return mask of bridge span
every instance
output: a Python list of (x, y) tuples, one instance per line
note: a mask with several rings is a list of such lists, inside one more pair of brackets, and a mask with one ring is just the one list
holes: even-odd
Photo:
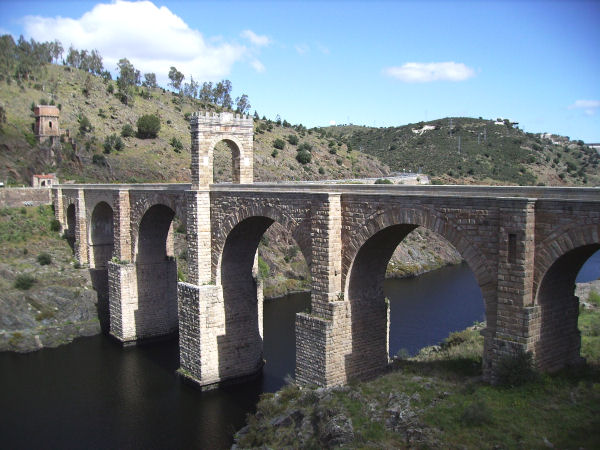
[[(179, 330), (180, 373), (204, 387), (254, 375), (262, 368), (262, 286), (257, 274), (257, 248), (263, 233), (276, 221), (290, 232), (309, 265), (311, 277), (311, 309), (296, 317), (296, 378), (298, 382), (329, 386), (380, 374), (388, 364), (389, 310), (382, 291), (386, 268), (396, 246), (416, 227), (422, 226), (446, 238), (461, 254), (474, 273), (485, 303), (483, 371), (485, 379), (494, 382), (499, 361), (505, 356), (531, 350), (540, 370), (553, 370), (579, 362), (578, 299), (574, 295), (575, 278), (581, 266), (600, 246), (600, 188), (357, 185), (252, 183), (252, 119), (224, 113), (192, 116), (192, 182), (188, 184), (59, 185), (53, 188), (54, 211), (66, 234), (73, 240), (76, 258), (106, 282), (109, 299), (110, 334), (123, 343), (158, 337)], [(221, 139), (231, 147), (234, 184), (212, 184), (212, 149)], [(174, 220), (178, 219), (186, 235), (189, 272), (187, 282), (178, 282), (173, 244)]]

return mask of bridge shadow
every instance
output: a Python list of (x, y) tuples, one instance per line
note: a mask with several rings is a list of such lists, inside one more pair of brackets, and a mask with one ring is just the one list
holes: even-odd
[(97, 292), (97, 300), (96, 307), (102, 333), (107, 334), (110, 330), (110, 318), (109, 297), (108, 274), (108, 270), (105, 266), (104, 268), (90, 268), (89, 271), (93, 289)]

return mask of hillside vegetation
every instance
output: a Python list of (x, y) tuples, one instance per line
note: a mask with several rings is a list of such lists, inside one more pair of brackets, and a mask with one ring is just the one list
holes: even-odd
[(544, 185), (552, 186), (571, 185), (600, 185), (600, 156), (597, 151), (584, 145), (582, 141), (570, 141), (567, 137), (526, 133), (507, 120), (501, 121), (467, 118), (448, 118), (396, 127), (384, 128), (375, 128), (355, 126), (337, 126), (324, 129), (323, 133), (365, 153), (375, 156), (395, 171), (419, 171), (431, 176), (434, 182), (452, 184), (458, 183), (485, 184)]
[[(0, 178), (11, 184), (29, 184), (32, 173), (56, 172), (61, 180), (72, 180), (79, 182), (189, 182), (190, 146), (189, 115), (198, 110), (222, 111), (221, 107), (159, 88), (138, 88), (132, 101), (127, 105), (120, 101), (116, 82), (72, 67), (47, 64), (34, 80), (12, 81), (8, 79), (0, 82), (0, 102), (6, 114), (6, 121), (0, 129)], [(350, 150), (340, 142), (333, 151), (327, 139), (301, 125), (293, 126), (286, 122), (256, 119), (255, 123), (254, 160), (256, 181), (301, 180), (360, 177), (385, 175), (389, 170), (374, 157)], [(60, 144), (50, 148), (48, 143), (36, 144), (32, 129), (34, 120), (32, 104), (56, 104), (60, 109), (60, 128), (69, 131), (73, 142), (63, 138)], [(231, 180), (231, 153), (223, 144), (215, 149), (215, 182)], [(146, 114), (158, 116), (160, 123), (160, 129), (156, 138), (142, 139), (136, 136), (138, 118)], [(303, 164), (297, 160), (298, 148), (310, 148), (311, 161)], [(112, 137), (121, 139), (122, 147), (119, 151), (114, 144), (108, 151), (104, 142)], [(122, 135), (125, 126), (132, 127), (133, 136)], [(280, 139), (279, 148), (275, 148), (275, 142)]]

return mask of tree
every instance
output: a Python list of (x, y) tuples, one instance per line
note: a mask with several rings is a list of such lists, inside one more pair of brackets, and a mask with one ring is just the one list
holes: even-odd
[(117, 84), (119, 91), (120, 98), (122, 103), (129, 105), (133, 103), (133, 98), (134, 88), (136, 84), (136, 70), (129, 60), (123, 57), (118, 63), (117, 68), (119, 71), (119, 76), (117, 80)]
[(179, 72), (174, 66), (171, 66), (170, 69), (168, 76), (171, 81), (169, 84), (173, 87), (179, 91), (181, 90), (181, 85), (183, 81), (184, 77), (183, 73)]
[(13, 71), (16, 58), (16, 51), (17, 47), (11, 35), (6, 34), (0, 37), (0, 73), (7, 77), (11, 76)]
[(185, 83), (183, 87), (183, 95), (188, 97), (191, 98), (196, 98), (198, 95), (199, 83), (194, 80), (192, 75), (190, 78), (190, 82), (189, 83)]
[(223, 80), (218, 83), (213, 90), (213, 103), (214, 103), (225, 108), (231, 109), (232, 105), (231, 93), (232, 85), (229, 80)]
[(241, 97), (237, 97), (236, 100), (236, 111), (241, 114), (246, 114), (250, 111), (251, 106), (248, 100), (248, 96), (244, 93)]
[(138, 131), (137, 132), (137, 137), (143, 139), (152, 138), (156, 138), (161, 127), (160, 120), (157, 116), (153, 115), (143, 115), (138, 119), (137, 124)]
[(211, 102), (213, 98), (213, 89), (212, 82), (204, 82), (201, 88), (199, 93), (199, 97), (200, 101), (207, 103)]
[(66, 60), (67, 65), (71, 66), (72, 67), (79, 68), (81, 64), (81, 57), (79, 51), (77, 50), (72, 46), (70, 46), (68, 52)]
[(50, 50), (52, 57), (52, 58), (56, 63), (62, 55), (64, 51), (64, 49), (60, 41), (56, 40), (54, 42), (50, 43)]
[(142, 83), (143, 86), (150, 88), (155, 88), (157, 87), (156, 74), (154, 73), (148, 73), (144, 74), (144, 80)]
[(102, 58), (98, 51), (99, 50), (93, 49), (89, 57), (89, 70), (93, 73), (98, 75), (102, 74), (104, 67), (103, 68)]

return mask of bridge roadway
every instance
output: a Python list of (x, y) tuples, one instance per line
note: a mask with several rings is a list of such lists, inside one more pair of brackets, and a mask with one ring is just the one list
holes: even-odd
[[(129, 184), (61, 185), (53, 188), (55, 214), (74, 246), (77, 260), (90, 268), (100, 298), (106, 299), (110, 316), (110, 333), (124, 343), (158, 337), (179, 330), (181, 374), (202, 386), (210, 386), (255, 375), (262, 367), (262, 282), (256, 275), (256, 252), (261, 236), (274, 221), (284, 226), (295, 239), (311, 270), (311, 311), (296, 315), (296, 378), (299, 382), (326, 385), (342, 384), (353, 378), (367, 378), (381, 372), (388, 363), (389, 312), (383, 294), (384, 271), (396, 245), (417, 226), (425, 227), (447, 239), (458, 250), (474, 272), (487, 308), (483, 362), (484, 378), (494, 382), (499, 360), (522, 351), (531, 351), (540, 369), (551, 370), (579, 362), (580, 336), (577, 328), (578, 300), (574, 295), (574, 280), (583, 262), (600, 247), (600, 188), (476, 186), (430, 186), (263, 183), (197, 185), (193, 184)], [(187, 282), (178, 282), (173, 243), (175, 217), (185, 227), (189, 272)]]

